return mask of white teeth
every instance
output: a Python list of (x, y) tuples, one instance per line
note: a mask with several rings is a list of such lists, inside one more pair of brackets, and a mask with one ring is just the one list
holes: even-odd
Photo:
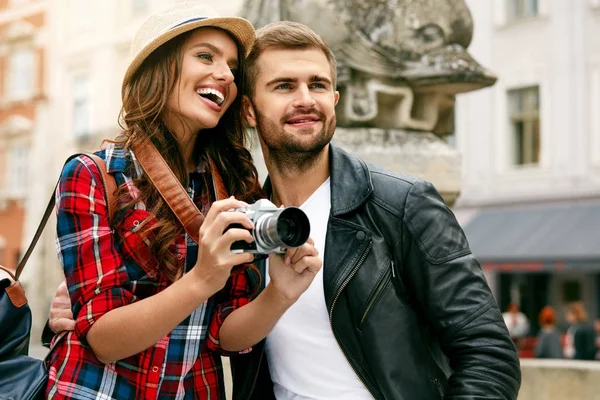
[(215, 96), (216, 96), (216, 102), (219, 106), (220, 105), (224, 102), (225, 99), (223, 95), (220, 91), (210, 88), (203, 88), (195, 90), (197, 91), (195, 92), (200, 95), (204, 95), (211, 94)]

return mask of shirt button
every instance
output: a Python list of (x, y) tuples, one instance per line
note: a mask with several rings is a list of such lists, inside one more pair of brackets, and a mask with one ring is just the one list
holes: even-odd
[(158, 373), (159, 368), (157, 366), (153, 366), (152, 368), (152, 372), (156, 373), (157, 371)]
[(356, 233), (356, 238), (361, 241), (364, 240), (366, 235), (365, 234), (363, 231), (360, 231)]
[(139, 221), (138, 220), (134, 220), (133, 225), (137, 227), (139, 225)]
[(180, 254), (179, 254), (175, 257), (179, 260), (182, 260), (183, 258), (184, 257)]

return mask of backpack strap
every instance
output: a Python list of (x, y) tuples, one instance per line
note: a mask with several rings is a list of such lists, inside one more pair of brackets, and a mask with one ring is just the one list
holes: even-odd
[[(149, 179), (158, 191), (180, 222), (191, 239), (198, 244), (199, 241), (199, 229), (204, 220), (204, 215), (202, 215), (198, 208), (176, 177), (164, 159), (161, 154), (150, 140), (146, 140), (132, 145), (132, 150), (137, 160)], [(227, 191), (222, 178), (214, 162), (209, 158), (209, 164), (216, 200), (221, 200), (228, 197)]]
[(116, 214), (117, 200), (116, 192), (117, 188), (116, 182), (113, 176), (108, 173), (106, 163), (103, 159), (98, 156), (94, 154), (86, 154), (85, 155), (91, 158), (95, 162), (99, 169), (101, 173), (103, 182), (104, 189), (104, 193), (108, 211), (109, 224), (113, 225), (112, 224), (114, 220)]

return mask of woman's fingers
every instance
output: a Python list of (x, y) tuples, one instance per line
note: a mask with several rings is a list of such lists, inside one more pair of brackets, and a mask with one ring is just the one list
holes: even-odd
[(200, 240), (214, 241), (221, 237), (226, 230), (232, 225), (238, 224), (248, 230), (254, 228), (252, 221), (242, 212), (237, 212), (233, 210), (241, 207), (234, 207), (232, 206), (247, 205), (246, 203), (231, 198), (213, 203), (200, 229), (199, 234)]
[(71, 303), (66, 283), (67, 282), (63, 280), (57, 288), (50, 310), (49, 323), (50, 328), (53, 332), (58, 333), (65, 330), (73, 330), (75, 326), (71, 309)]
[(248, 207), (248, 204), (242, 201), (238, 200), (231, 196), (230, 198), (222, 200), (216, 201), (212, 204), (205, 218), (203, 225), (208, 222), (209, 225), (216, 219), (218, 215), (225, 211), (233, 211), (237, 209), (244, 208)]

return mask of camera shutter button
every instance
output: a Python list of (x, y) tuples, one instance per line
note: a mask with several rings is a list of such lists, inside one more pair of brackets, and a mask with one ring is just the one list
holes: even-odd
[(360, 231), (356, 233), (356, 238), (361, 241), (364, 240), (366, 236), (364, 232), (362, 231)]

